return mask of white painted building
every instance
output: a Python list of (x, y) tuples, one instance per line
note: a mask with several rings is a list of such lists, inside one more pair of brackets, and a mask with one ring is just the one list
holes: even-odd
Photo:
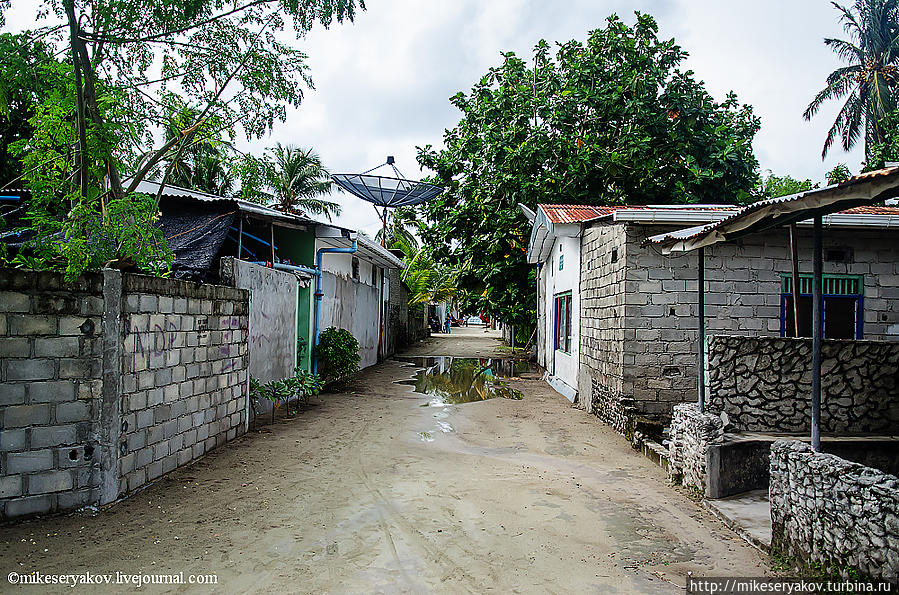
[(570, 207), (566, 210), (544, 208), (541, 204), (536, 214), (528, 255), (529, 262), (538, 264), (538, 362), (547, 372), (547, 380), (552, 387), (573, 402), (577, 398), (578, 375), (580, 348), (579, 325), (580, 316), (581, 222), (595, 218), (597, 214), (593, 207)]
[[(321, 332), (332, 326), (350, 331), (359, 343), (361, 360), (359, 366), (363, 368), (374, 364), (389, 354), (388, 344), (392, 342), (388, 327), (389, 293), (388, 269), (403, 269), (403, 262), (389, 251), (370, 239), (360, 234), (357, 238), (357, 249), (355, 253), (323, 253), (322, 258), (322, 288), (323, 292), (320, 325)], [(353, 241), (342, 233), (336, 237), (316, 237), (316, 253), (323, 248), (349, 248)]]

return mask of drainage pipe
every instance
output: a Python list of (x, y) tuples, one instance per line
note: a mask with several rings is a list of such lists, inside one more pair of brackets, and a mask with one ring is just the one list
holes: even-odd
[(319, 340), (321, 319), (321, 303), (324, 296), (322, 288), (322, 262), (324, 253), (355, 253), (357, 250), (357, 240), (353, 239), (351, 248), (322, 248), (317, 251), (316, 260), (316, 269), (318, 273), (316, 276), (316, 287), (314, 295), (315, 300), (314, 317), (314, 335), (313, 358), (313, 373), (318, 373), (318, 358), (315, 352), (319, 344)]

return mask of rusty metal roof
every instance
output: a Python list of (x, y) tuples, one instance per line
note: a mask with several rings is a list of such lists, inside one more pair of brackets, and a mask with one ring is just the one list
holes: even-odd
[(559, 204), (541, 204), (537, 207), (543, 210), (548, 218), (552, 223), (559, 224), (577, 223), (589, 221), (608, 214), (612, 213), (616, 207), (602, 206)]

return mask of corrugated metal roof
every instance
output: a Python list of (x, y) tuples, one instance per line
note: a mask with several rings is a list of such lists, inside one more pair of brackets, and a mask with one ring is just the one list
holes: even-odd
[(899, 207), (883, 206), (860, 206), (841, 211), (836, 214), (852, 214), (875, 215), (879, 215), (894, 216), (899, 215)]
[(537, 207), (544, 210), (549, 221), (555, 224), (559, 224), (578, 223), (592, 220), (602, 216), (610, 214), (614, 211), (616, 207), (583, 205), (546, 204), (542, 204)]
[[(756, 202), (717, 222), (658, 235), (647, 239), (645, 243), (663, 245), (663, 251), (687, 251), (725, 241), (768, 228), (803, 221), (813, 216), (819, 215), (832, 217), (851, 216), (891, 217), (899, 214), (899, 208), (865, 205), (860, 203), (881, 201), (899, 195), (899, 167), (889, 167), (852, 177), (838, 184), (795, 194)], [(849, 208), (839, 208), (855, 204)]]
[(619, 211), (645, 211), (649, 213), (672, 211), (697, 213), (718, 213), (740, 210), (740, 206), (714, 204), (710, 205), (684, 204), (658, 205), (621, 205), (605, 206), (558, 204), (541, 204), (537, 207), (543, 210), (551, 223), (562, 224), (581, 223), (612, 215)]

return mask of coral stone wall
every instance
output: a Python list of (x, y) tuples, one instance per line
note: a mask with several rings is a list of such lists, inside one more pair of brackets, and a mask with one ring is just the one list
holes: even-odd
[(710, 447), (724, 443), (724, 424), (719, 416), (707, 413), (701, 413), (696, 403), (682, 403), (674, 406), (670, 428), (669, 461), (669, 475), (686, 486), (695, 488), (705, 492), (707, 481), (707, 455)]
[[(736, 428), (743, 431), (776, 432), (809, 432), (811, 413), (811, 339), (717, 335), (708, 337), (706, 351), (707, 411), (714, 413), (725, 413)], [(822, 349), (822, 397), (821, 428), (822, 432), (847, 433), (899, 434), (899, 342), (825, 340)]]
[(899, 479), (869, 467), (847, 461), (831, 454), (813, 452), (807, 444), (794, 441), (777, 441), (772, 445), (770, 453), (770, 495), (772, 526), (772, 548), (809, 562), (827, 566), (845, 575), (852, 569), (872, 578), (896, 581), (899, 576)]

